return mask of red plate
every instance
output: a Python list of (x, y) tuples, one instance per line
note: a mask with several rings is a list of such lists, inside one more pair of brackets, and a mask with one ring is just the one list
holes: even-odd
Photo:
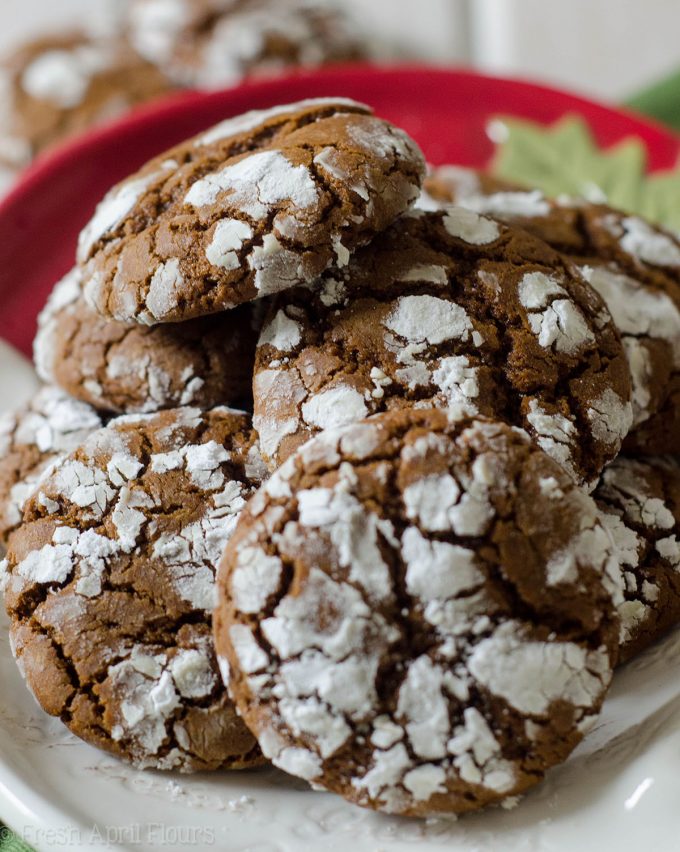
[(346, 96), (371, 104), (379, 114), (403, 127), (418, 141), (431, 163), (455, 162), (483, 167), (493, 150), (485, 131), (489, 120), (499, 114), (519, 116), (548, 124), (568, 113), (579, 113), (588, 121), (599, 143), (606, 147), (628, 136), (639, 136), (647, 146), (651, 170), (673, 167), (680, 156), (680, 139), (663, 128), (628, 113), (602, 106), (562, 92), (521, 82), (492, 78), (468, 72), (414, 68), (377, 69), (353, 66), (252, 83), (219, 93), (185, 93), (139, 110), (117, 123), (90, 133), (39, 160), (0, 205), (0, 297), (3, 308), (0, 335), (28, 354), (35, 331), (35, 318), (55, 281), (72, 266), (77, 236), (105, 191), (155, 154), (221, 120), (248, 110), (318, 96)]

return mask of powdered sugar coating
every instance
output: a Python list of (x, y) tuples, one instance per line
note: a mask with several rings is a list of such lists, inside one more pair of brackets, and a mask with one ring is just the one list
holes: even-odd
[(423, 344), (436, 345), (453, 338), (467, 340), (473, 327), (465, 309), (454, 303), (426, 295), (420, 296), (405, 296), (398, 299), (393, 310), (384, 321), (385, 327), (400, 337), (408, 344)]
[(540, 191), (536, 190), (528, 191), (501, 191), (488, 196), (478, 196), (465, 199), (464, 206), (484, 214), (503, 218), (512, 216), (525, 217), (535, 217), (547, 215), (549, 211), (549, 203)]
[(605, 217), (604, 224), (610, 229), (612, 234), (619, 237), (622, 249), (642, 262), (655, 266), (664, 267), (680, 267), (680, 243), (670, 234), (653, 227), (648, 223), (637, 217), (629, 216), (620, 221)]
[(156, 267), (151, 277), (146, 302), (147, 310), (140, 314), (140, 320), (145, 324), (152, 325), (179, 306), (183, 287), (185, 283), (180, 267), (179, 258), (172, 258)]
[(206, 250), (206, 256), (211, 264), (227, 269), (238, 269), (239, 261), (238, 252), (242, 249), (245, 242), (253, 238), (253, 230), (249, 224), (237, 219), (226, 218), (219, 221), (215, 229), (212, 240)]
[(301, 411), (304, 422), (318, 429), (330, 428), (344, 425), (361, 419), (369, 413), (363, 397), (358, 391), (348, 386), (336, 385), (336, 386), (320, 394), (313, 397), (303, 405)]
[[(228, 465), (235, 460), (234, 453), (216, 442), (180, 444), (184, 439), (181, 429), (169, 438), (171, 450), (152, 454), (146, 464), (136, 443), (136, 429), (131, 431), (124, 421), (113, 421), (107, 429), (91, 435), (75, 454), (58, 462), (38, 490), (36, 500), (42, 507), (45, 497), (60, 510), (47, 513), (56, 524), (61, 517), (69, 515), (69, 504), (87, 522), (102, 525), (110, 514), (115, 532), (113, 538), (96, 534), (104, 549), (99, 554), (91, 543), (83, 544), (81, 539), (95, 535), (90, 527), (81, 534), (74, 527), (57, 525), (53, 537), (54, 544), (44, 544), (39, 560), (53, 561), (52, 553), (57, 555), (59, 567), (67, 556), (71, 559), (69, 575), (76, 571), (80, 579), (87, 573), (91, 555), (113, 560), (132, 553), (147, 536), (153, 543), (153, 555), (166, 563), (170, 581), (180, 598), (188, 600), (195, 608), (209, 610), (212, 606), (213, 569), (226, 543), (252, 484), (230, 478)], [(167, 532), (143, 510), (159, 510), (162, 505), (143, 485), (145, 477), (162, 477), (171, 473), (182, 477), (188, 490), (193, 486), (203, 494), (200, 514)], [(153, 433), (154, 427), (169, 418), (173, 422), (175, 412), (142, 421), (144, 430)], [(192, 581), (192, 594), (186, 597), (184, 577), (200, 578), (201, 586)], [(16, 567), (16, 574), (28, 578), (23, 560)], [(235, 428), (247, 428), (247, 417), (235, 420)], [(43, 578), (41, 582), (63, 582), (66, 576)], [(216, 408), (214, 416), (219, 422), (220, 410)], [(68, 549), (62, 540), (68, 532)]]
[[(467, 810), (516, 793), (538, 780), (516, 754), (528, 754), (535, 771), (566, 754), (581, 736), (580, 727), (596, 713), (611, 676), (611, 658), (618, 628), (612, 612), (620, 594), (614, 549), (593, 502), (522, 433), (497, 423), (432, 410), (383, 414), (359, 424), (325, 431), (300, 448), (270, 479), (244, 513), (221, 566), (216, 627), (217, 654), (226, 659), (232, 694), (267, 755), (280, 767), (360, 804), (388, 812), (416, 815)], [(263, 596), (242, 593), (254, 564), (271, 570)], [(583, 536), (568, 570), (553, 573), (551, 590), (545, 566)], [(553, 707), (558, 700), (572, 720), (559, 733), (551, 728)], [(358, 429), (371, 436), (356, 454), (346, 440)], [(541, 483), (553, 482), (551, 506), (536, 499)], [(512, 601), (517, 592), (534, 615), (525, 621)], [(563, 633), (560, 624), (576, 617), (580, 628)]]
[(619, 448), (633, 425), (634, 419), (631, 403), (622, 399), (612, 388), (606, 388), (599, 397), (592, 400), (588, 409), (587, 414), (594, 435), (602, 444)]
[(593, 652), (569, 642), (549, 644), (518, 639), (517, 625), (507, 621), (490, 638), (482, 640), (471, 655), (468, 664), (471, 673), (477, 682), (483, 685), (493, 694), (503, 698), (513, 707), (530, 716), (545, 714), (553, 701), (560, 700), (588, 710), (597, 701), (610, 677), (611, 663), (606, 647), (601, 647)]
[(495, 242), (500, 236), (501, 232), (497, 224), (488, 218), (480, 216), (473, 212), (462, 207), (458, 207), (448, 211), (443, 219), (444, 225), (450, 235), (473, 245), (481, 245)]
[(262, 110), (252, 110), (234, 118), (230, 118), (225, 120), (198, 137), (195, 141), (195, 145), (210, 145), (222, 139), (253, 130), (270, 119), (288, 115), (293, 113), (300, 109), (312, 106), (329, 106), (340, 105), (355, 108), (369, 112), (369, 107), (354, 100), (342, 98), (319, 98), (317, 99), (307, 99), (285, 106), (279, 106)]
[[(529, 311), (528, 320), (533, 333), (537, 336), (539, 345), (546, 348), (554, 347), (556, 351), (571, 354), (594, 342), (594, 335), (581, 311), (568, 296), (566, 292), (554, 278), (540, 273), (529, 273), (520, 281), (519, 288), (520, 303)], [(549, 298), (552, 296), (564, 296), (568, 298)]]
[(476, 212), (501, 218), (504, 211), (515, 208), (525, 211), (531, 210), (534, 215), (543, 215), (547, 202), (540, 192), (523, 190), (488, 173), (456, 165), (448, 164), (430, 168), (417, 206), (422, 209), (435, 210), (454, 204)]
[[(27, 507), (23, 524), (10, 540), (5, 575), (6, 600), (31, 689), (48, 712), (54, 712), (44, 693), (59, 681), (59, 670), (50, 665), (41, 673), (35, 670), (36, 650), (57, 630), (78, 678), (71, 686), (70, 727), (88, 741), (103, 741), (111, 751), (139, 765), (180, 769), (211, 768), (250, 759), (237, 747), (230, 758), (229, 750), (241, 737), (251, 751), (253, 744), (235, 722), (234, 711), (223, 692), (208, 636), (215, 595), (214, 570), (245, 501), (258, 483), (246, 474), (246, 462), (255, 443), (247, 414), (219, 408), (203, 413), (194, 409), (179, 409), (148, 417), (124, 417), (91, 434), (75, 452), (57, 463)], [(79, 708), (83, 700), (79, 684), (87, 683), (90, 661), (103, 653), (97, 692), (105, 718), (95, 736)], [(77, 637), (72, 632), (97, 636), (97, 652), (69, 643)], [(207, 726), (202, 734), (193, 728), (202, 714)], [(53, 611), (52, 596), (60, 598), (64, 606)], [(75, 624), (65, 613), (78, 611), (80, 620)]]
[(221, 193), (230, 193), (230, 202), (238, 210), (255, 219), (261, 219), (268, 215), (274, 205), (282, 201), (289, 201), (296, 207), (309, 208), (319, 201), (318, 190), (309, 170), (301, 166), (294, 166), (280, 151), (265, 151), (248, 157), (216, 173), (210, 174), (194, 183), (184, 199), (186, 204), (197, 207), (214, 204)]
[(281, 352), (287, 352), (293, 349), (301, 340), (301, 330), (299, 324), (293, 319), (289, 317), (282, 311), (279, 311), (266, 327), (262, 331), (260, 337), (260, 341), (270, 345)]

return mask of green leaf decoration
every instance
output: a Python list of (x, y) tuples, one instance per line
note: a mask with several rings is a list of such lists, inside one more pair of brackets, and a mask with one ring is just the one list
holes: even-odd
[(670, 75), (656, 81), (651, 85), (629, 98), (626, 103), (629, 108), (649, 116), (675, 129), (680, 131), (680, 71), (676, 71)]
[(549, 127), (521, 119), (501, 117), (493, 121), (493, 136), (499, 141), (491, 169), (493, 174), (504, 179), (540, 189), (548, 196), (570, 195), (581, 196), (594, 201), (605, 201), (614, 207), (643, 216), (649, 220), (675, 230), (680, 230), (680, 165), (672, 170), (647, 174), (647, 149), (639, 139), (631, 137), (607, 149), (601, 149), (597, 144), (587, 123), (580, 116), (570, 115)]

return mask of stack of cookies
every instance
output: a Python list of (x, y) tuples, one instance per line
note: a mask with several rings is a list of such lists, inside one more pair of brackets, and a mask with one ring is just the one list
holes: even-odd
[(601, 205), (558, 201), (449, 166), (426, 176), (422, 153), (405, 133), (351, 100), (307, 101), (232, 118), (165, 153), (109, 192), (80, 236), (75, 267), (55, 288), (40, 318), (34, 360), (45, 386), (28, 406), (1, 422), (0, 490), (4, 593), (16, 661), (38, 702), (84, 740), (138, 766), (186, 771), (251, 767), (267, 762), (362, 806), (405, 816), (467, 812), (523, 793), (568, 756), (596, 720), (616, 664), (636, 654), (680, 620), (680, 467), (675, 459), (680, 398), (680, 242), (669, 233)]

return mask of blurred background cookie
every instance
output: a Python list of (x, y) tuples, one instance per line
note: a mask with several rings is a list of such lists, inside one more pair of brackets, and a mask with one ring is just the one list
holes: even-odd
[(19, 169), (48, 147), (95, 125), (115, 118), (137, 105), (169, 91), (171, 86), (163, 73), (140, 57), (119, 37), (95, 39), (81, 32), (47, 37), (26, 44), (4, 59), (0, 67), (0, 162), (13, 169)]
[(491, 195), (495, 193), (514, 191), (527, 191), (521, 187), (496, 177), (488, 172), (449, 164), (434, 167), (430, 165), (417, 206), (426, 210), (435, 210), (447, 205), (466, 206), (466, 200)]
[(312, 0), (131, 0), (127, 17), (129, 38), (139, 55), (154, 63), (176, 84), (193, 88), (212, 89), (232, 85), (247, 77), (276, 73), (295, 67), (315, 67), (325, 64), (366, 58), (368, 51), (344, 14), (338, 8)]

